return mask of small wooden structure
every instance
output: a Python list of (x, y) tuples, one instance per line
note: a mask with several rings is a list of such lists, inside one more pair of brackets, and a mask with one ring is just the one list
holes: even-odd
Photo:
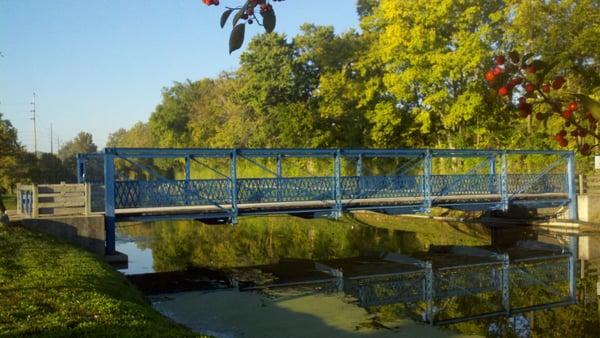
[(83, 215), (89, 216), (92, 212), (92, 197), (91, 184), (67, 184), (63, 182), (59, 184), (25, 185), (18, 185), (17, 190), (17, 210), (18, 214), (25, 218), (35, 218), (47, 216), (60, 216)]

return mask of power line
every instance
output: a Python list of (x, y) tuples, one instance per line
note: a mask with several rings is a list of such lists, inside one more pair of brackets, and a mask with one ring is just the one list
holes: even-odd
[(32, 107), (31, 111), (33, 114), (32, 121), (33, 119), (33, 129), (34, 147), (34, 153), (36, 157), (37, 155), (37, 139), (36, 120), (36, 103), (35, 101), (36, 95), (34, 91), (33, 96), (33, 100), (31, 103)]

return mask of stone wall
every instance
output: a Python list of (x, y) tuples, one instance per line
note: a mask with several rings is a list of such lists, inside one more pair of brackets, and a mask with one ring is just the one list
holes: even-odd
[(25, 227), (35, 231), (43, 232), (98, 254), (104, 255), (105, 251), (105, 228), (103, 215), (94, 215), (90, 216), (74, 216), (48, 217), (33, 219), (23, 219), (22, 223)]

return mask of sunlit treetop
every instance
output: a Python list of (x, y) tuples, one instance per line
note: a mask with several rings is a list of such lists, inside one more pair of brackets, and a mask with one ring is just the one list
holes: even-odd
[[(229, 40), (229, 52), (231, 53), (241, 47), (244, 41), (246, 24), (251, 25), (255, 23), (263, 27), (268, 34), (275, 29), (276, 23), (276, 19), (275, 12), (270, 2), (280, 2), (285, 0), (248, 0), (236, 7), (227, 7), (221, 16), (220, 23), (221, 27), (223, 28), (233, 13), (232, 24), (233, 28)], [(204, 4), (218, 6), (221, 2), (218, 0), (202, 0)]]

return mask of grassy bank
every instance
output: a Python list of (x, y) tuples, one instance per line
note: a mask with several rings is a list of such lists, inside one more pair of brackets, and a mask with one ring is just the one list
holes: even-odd
[(140, 292), (129, 285), (125, 278), (95, 256), (58, 240), (18, 227), (9, 228), (0, 226), (0, 336), (18, 336), (25, 335), (48, 336), (73, 336), (138, 337), (142, 336), (161, 337), (178, 337), (195, 336), (190, 331), (173, 323), (156, 312)]

